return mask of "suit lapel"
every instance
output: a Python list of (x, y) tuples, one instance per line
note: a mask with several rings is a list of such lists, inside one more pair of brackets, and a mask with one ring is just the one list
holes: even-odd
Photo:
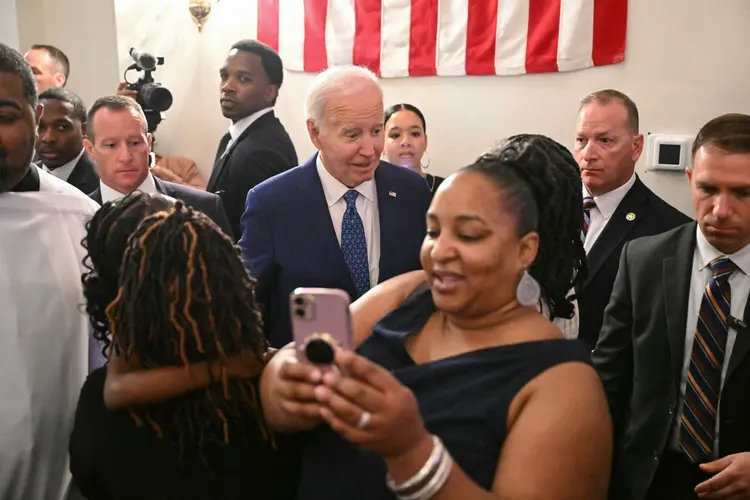
[(693, 253), (694, 253), (696, 224), (690, 224), (681, 229), (676, 248), (676, 255), (663, 259), (663, 272), (662, 276), (668, 338), (670, 347), (670, 356), (674, 380), (679, 381), (681, 376), (683, 365), (689, 294), (692, 271)]
[[(399, 221), (398, 198), (398, 192), (392, 185), (386, 169), (378, 168), (375, 173), (375, 179), (378, 202), (378, 212), (380, 231), (380, 257), (378, 279), (379, 283), (383, 276), (390, 276), (387, 266), (394, 261), (395, 256), (399, 250), (396, 242), (392, 241), (391, 237), (398, 234), (397, 227)], [(407, 193), (401, 193), (403, 197)]]
[[(737, 331), (735, 343), (733, 347), (729, 361), (725, 382), (729, 379), (740, 363), (750, 351), (750, 328), (742, 328)], [(748, 298), (743, 315), (743, 322), (746, 324), (750, 324), (750, 298)]]
[(167, 184), (166, 184), (161, 180), (154, 175), (152, 175), (155, 185), (157, 191), (162, 194), (175, 198), (172, 191)]
[(207, 191), (212, 192), (214, 191), (225, 162), (228, 155), (223, 155), (227, 145), (231, 139), (231, 135), (227, 132), (222, 138), (217, 149), (217, 153), (207, 187)]
[(240, 134), (236, 141), (233, 142), (224, 154), (224, 150), (231, 137), (229, 133), (225, 134), (220, 143), (212, 173), (209, 180), (207, 191), (213, 191), (220, 178), (226, 164), (236, 147), (254, 131), (268, 125), (271, 121), (276, 119), (273, 110), (258, 118)]
[(587, 256), (588, 264), (588, 276), (587, 283), (590, 282), (610, 257), (613, 251), (621, 245), (627, 238), (629, 233), (641, 222), (642, 218), (646, 216), (646, 206), (648, 191), (640, 180), (636, 177), (636, 181), (615, 210)]
[(95, 191), (90, 194), (90, 198), (97, 202), (100, 206), (103, 204), (102, 196), (101, 195), (101, 188), (97, 188)]
[(78, 161), (68, 177), (67, 182), (72, 185), (77, 185), (83, 181), (84, 167), (84, 159), (86, 154), (85, 152)]
[(343, 279), (342, 283), (346, 283), (346, 290), (352, 297), (356, 297), (356, 288), (348, 268), (344, 260), (343, 255), (331, 218), (330, 212), (321, 181), (317, 171), (317, 153), (301, 168), (305, 169), (305, 175), (298, 186), (305, 209), (300, 212), (300, 227), (307, 228), (310, 234), (314, 234), (317, 243), (308, 247), (311, 251), (321, 253), (311, 256), (310, 262), (320, 262), (322, 268), (331, 269)]

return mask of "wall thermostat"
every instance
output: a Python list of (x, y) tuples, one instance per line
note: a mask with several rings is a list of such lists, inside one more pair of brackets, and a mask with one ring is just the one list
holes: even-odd
[(694, 137), (689, 135), (679, 135), (649, 134), (646, 139), (646, 169), (653, 170), (663, 170), (682, 171), (690, 166), (691, 160), (691, 148)]

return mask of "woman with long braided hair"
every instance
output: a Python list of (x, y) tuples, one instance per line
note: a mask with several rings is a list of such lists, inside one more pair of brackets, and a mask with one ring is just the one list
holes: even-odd
[[(95, 337), (105, 345), (105, 353), (133, 376), (154, 379), (159, 370), (186, 371), (197, 376), (195, 387), (174, 397), (121, 411), (108, 412), (103, 401), (106, 367), (92, 372), (82, 390), (70, 447), (72, 476), (84, 495), (94, 499), (234, 498), (292, 499), (295, 468), (293, 445), (269, 432), (265, 425), (257, 394), (257, 378), (244, 380), (230, 369), (231, 359), (251, 358), (261, 368), (267, 347), (254, 297), (254, 283), (243, 268), (236, 246), (202, 213), (143, 194), (134, 194), (103, 207), (92, 220), (86, 240), (89, 272), (83, 278), (89, 312), (96, 330)], [(138, 383), (127, 382), (137, 392)]]
[[(591, 365), (590, 352), (582, 343), (564, 338), (554, 320), (576, 317), (570, 292), (584, 275), (581, 184), (572, 155), (550, 138), (537, 135), (518, 135), (446, 179), (438, 189), (427, 214), (427, 232), (420, 255), (424, 271), (407, 274), (382, 283), (355, 302), (352, 313), (358, 346), (355, 352), (336, 350), (335, 361), (340, 370), (327, 373), (308, 363), (294, 363), (295, 349), (284, 347), (264, 369), (261, 394), (267, 420), (273, 428), (288, 433), (312, 429), (306, 436), (298, 500), (428, 498), (447, 500), (544, 498), (548, 500), (604, 500), (608, 492), (612, 448), (611, 421), (600, 379)], [(361, 323), (364, 311), (375, 326)]]
[(489, 177), (497, 170), (492, 167), (497, 160), (518, 174), (530, 188), (537, 206), (536, 232), (539, 236), (539, 250), (528, 272), (540, 285), (540, 311), (556, 324), (567, 339), (577, 337), (578, 327), (577, 307), (573, 297), (575, 288), (582, 284), (587, 275), (586, 256), (581, 237), (583, 226), (583, 217), (580, 174), (576, 161), (568, 149), (546, 136), (529, 134), (519, 134), (509, 138), (497, 149), (477, 159), (466, 171), (485, 172)]

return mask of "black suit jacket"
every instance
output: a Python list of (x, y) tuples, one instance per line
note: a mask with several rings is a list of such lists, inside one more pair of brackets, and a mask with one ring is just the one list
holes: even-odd
[(298, 165), (296, 151), (290, 138), (282, 124), (272, 111), (260, 117), (244, 131), (223, 157), (221, 157), (230, 139), (228, 132), (220, 141), (212, 173), (207, 186), (207, 191), (218, 194), (222, 199), (235, 237), (239, 239), (241, 235), (240, 220), (245, 208), (247, 193), (258, 184), (273, 176)]
[[(217, 195), (190, 187), (173, 183), (159, 179), (154, 176), (154, 180), (158, 191), (163, 194), (182, 201), (188, 206), (202, 212), (212, 219), (227, 235), (233, 238), (232, 230), (223, 207), (221, 199)], [(99, 187), (88, 196), (101, 205), (102, 201), (101, 192)]]
[(67, 180), (67, 182), (77, 188), (84, 193), (90, 193), (98, 188), (100, 179), (97, 171), (95, 162), (85, 150)]
[[(610, 303), (606, 309), (600, 338), (593, 354), (593, 362), (603, 382), (615, 427), (615, 453), (610, 498), (640, 500), (644, 498), (668, 441), (677, 410), (685, 346), (685, 339), (691, 271), (696, 240), (696, 225), (693, 221), (663, 234), (626, 243), (623, 249), (618, 273)], [(720, 401), (720, 456), (750, 451), (750, 354), (750, 331), (739, 331), (729, 362), (727, 374)], [(744, 314), (744, 323), (750, 323), (750, 300)]]
[(593, 349), (596, 344), (602, 324), (602, 318), (610, 297), (618, 268), (621, 251), (626, 242), (638, 238), (662, 233), (692, 220), (654, 194), (637, 176), (634, 184), (622, 200), (587, 255), (588, 267), (588, 275), (584, 284), (576, 292), (579, 309), (579, 332), (578, 337), (588, 345), (589, 349)]
[[(91, 193), (99, 187), (99, 178), (95, 163), (85, 150), (82, 155), (71, 172), (67, 180), (68, 183), (86, 194)], [(38, 168), (43, 168), (41, 161), (37, 163)]]

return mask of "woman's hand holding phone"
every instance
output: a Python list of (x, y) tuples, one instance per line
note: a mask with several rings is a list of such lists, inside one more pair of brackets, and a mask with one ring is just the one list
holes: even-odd
[(274, 362), (281, 362), (278, 374), (277, 382), (274, 386), (275, 398), (277, 404), (287, 417), (287, 424), (297, 430), (308, 430), (313, 428), (323, 421), (321, 414), (321, 406), (315, 398), (315, 389), (322, 381), (322, 371), (314, 365), (306, 362), (298, 362), (294, 350), (287, 350), (276, 355)]
[(347, 440), (388, 460), (397, 460), (413, 452), (432, 449), (431, 438), (426, 430), (414, 394), (385, 369), (361, 356), (349, 351), (336, 350), (335, 361), (342, 373), (327, 372), (323, 374), (323, 383), (315, 386), (314, 394), (322, 408), (321, 415), (331, 428)]

